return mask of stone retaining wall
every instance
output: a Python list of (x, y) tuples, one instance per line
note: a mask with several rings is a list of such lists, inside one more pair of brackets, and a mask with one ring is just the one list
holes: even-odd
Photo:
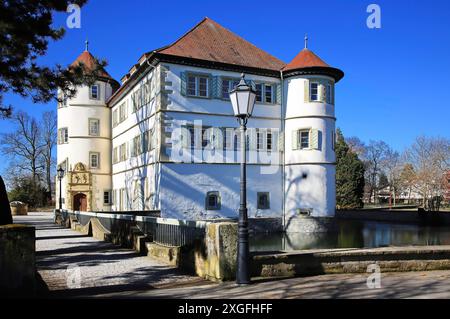
[(377, 264), (383, 272), (442, 270), (450, 269), (450, 246), (437, 246), (435, 247), (396, 247), (369, 249), (337, 249), (322, 251), (306, 251), (286, 253), (270, 254), (256, 254), (253, 256), (252, 271), (253, 276), (269, 277), (282, 276), (299, 276), (344, 273), (362, 273), (367, 272), (367, 267), (372, 264)]
[(0, 295), (15, 296), (13, 295), (24, 296), (31, 296), (35, 294), (37, 285), (36, 276), (35, 238), (35, 228), (27, 225), (12, 224), (0, 226)]

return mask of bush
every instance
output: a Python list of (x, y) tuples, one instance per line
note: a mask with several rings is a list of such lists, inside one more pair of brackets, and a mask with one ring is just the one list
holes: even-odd
[(34, 208), (39, 207), (45, 205), (46, 201), (46, 191), (44, 187), (38, 183), (35, 183), (32, 178), (26, 177), (18, 177), (13, 180), (13, 186), (8, 196), (10, 201), (19, 201), (28, 204), (29, 207)]

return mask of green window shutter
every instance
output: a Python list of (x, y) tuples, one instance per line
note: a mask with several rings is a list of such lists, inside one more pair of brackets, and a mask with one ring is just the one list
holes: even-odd
[(273, 147), (273, 151), (280, 151), (280, 152), (284, 151), (284, 133), (280, 131), (277, 132), (279, 133), (271, 133), (273, 134), (272, 136), (273, 142), (272, 140)]
[(280, 104), (282, 99), (281, 96), (282, 93), (281, 86), (280, 84), (276, 84), (275, 87), (276, 96), (275, 94), (276, 101), (274, 101), (278, 104)]
[(324, 103), (326, 102), (326, 94), (327, 86), (327, 82), (325, 82), (321, 81), (319, 86), (320, 88), (320, 101)]
[(318, 150), (319, 148), (319, 131), (316, 129), (311, 129), (310, 132), (310, 148), (313, 149)]
[(309, 103), (310, 101), (310, 82), (309, 80), (305, 80), (304, 85), (304, 101), (305, 103)]
[(213, 76), (212, 79), (212, 83), (211, 88), (212, 88), (210, 96), (213, 98), (221, 98), (222, 85), (222, 81), (220, 77), (218, 76)]
[(186, 96), (187, 88), (187, 76), (186, 72), (181, 72), (180, 77), (181, 82), (181, 86), (180, 91), (183, 96)]
[(294, 130), (290, 133), (292, 133), (292, 150), (297, 150), (299, 149), (298, 136), (298, 132), (300, 131), (296, 130)]

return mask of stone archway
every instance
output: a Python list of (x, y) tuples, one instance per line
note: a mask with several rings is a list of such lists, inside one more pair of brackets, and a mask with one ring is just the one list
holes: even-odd
[(87, 211), (87, 198), (86, 194), (82, 193), (78, 193), (74, 195), (73, 200), (73, 210), (76, 211)]

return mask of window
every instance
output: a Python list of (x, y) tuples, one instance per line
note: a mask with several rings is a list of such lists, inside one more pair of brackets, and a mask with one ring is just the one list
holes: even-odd
[(268, 151), (272, 151), (272, 132), (268, 131), (267, 134), (267, 149)]
[(119, 146), (119, 161), (125, 161), (127, 159), (127, 155), (126, 150), (127, 152), (126, 143), (123, 143), (123, 144)]
[(127, 117), (128, 115), (127, 104), (125, 100), (119, 107), (119, 123), (123, 122)]
[(257, 209), (270, 209), (269, 193), (267, 192), (258, 192), (257, 195)]
[(89, 119), (89, 135), (92, 136), (99, 136), (99, 119)]
[(222, 82), (222, 98), (227, 99), (229, 99), (229, 92), (233, 90), (239, 82), (240, 81), (228, 79), (223, 79)]
[(113, 111), (113, 116), (112, 114), (113, 120), (113, 127), (116, 127), (118, 125), (119, 121), (118, 112), (119, 110), (117, 109)]
[(257, 84), (255, 85), (256, 89), (256, 102), (260, 102), (264, 101), (262, 99), (262, 85), (264, 84)]
[(310, 85), (310, 101), (317, 101), (319, 100), (318, 89), (318, 83), (316, 82), (311, 82)]
[(141, 148), (142, 148), (141, 152), (144, 153), (148, 152), (148, 149), (149, 151), (151, 144), (150, 146), (149, 135), (150, 131), (144, 131), (146, 132), (142, 133), (142, 144)]
[(97, 85), (92, 85), (90, 88), (90, 99), (93, 99), (98, 100), (99, 98), (99, 86)]
[(59, 144), (63, 144), (68, 143), (68, 128), (60, 128), (58, 131), (58, 140)]
[(273, 86), (271, 85), (265, 85), (265, 102), (268, 103), (273, 103)]
[(309, 144), (310, 132), (309, 130), (299, 130), (299, 135), (300, 149), (305, 149), (309, 148)]
[(111, 191), (105, 191), (103, 195), (103, 201), (104, 205), (112, 205)]
[(218, 191), (210, 191), (212, 192), (208, 192), (206, 198), (206, 205), (205, 205), (207, 210), (219, 210), (220, 208), (220, 196)]
[(139, 135), (133, 138), (131, 153), (131, 156), (136, 156), (142, 153), (141, 135)]
[(332, 85), (328, 84), (326, 86), (326, 103), (328, 104), (332, 104)]
[(193, 75), (189, 75), (188, 77), (187, 86), (187, 95), (189, 96), (204, 97), (208, 97), (209, 95), (209, 78), (206, 76)]
[(270, 84), (258, 83), (260, 84), (255, 84), (256, 94), (256, 102), (262, 103), (266, 103), (271, 104), (275, 103), (275, 93), (274, 95), (275, 90), (275, 86), (271, 84)]
[(90, 155), (90, 168), (99, 168), (99, 153), (97, 152), (91, 152)]
[(115, 164), (119, 162), (118, 146), (117, 148), (116, 146), (113, 150), (113, 164)]
[(257, 134), (257, 150), (264, 150), (264, 132), (262, 132), (258, 131)]

